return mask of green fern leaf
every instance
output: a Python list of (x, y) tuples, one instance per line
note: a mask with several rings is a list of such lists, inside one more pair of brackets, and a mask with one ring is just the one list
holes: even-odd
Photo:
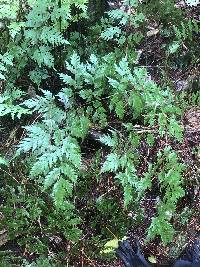
[(101, 38), (107, 41), (110, 40), (114, 39), (114, 37), (119, 37), (119, 36), (121, 33), (121, 29), (118, 27), (111, 27), (107, 28), (104, 32), (101, 33)]
[(111, 137), (112, 136), (106, 135), (104, 135), (99, 138), (100, 142), (110, 147), (115, 147), (116, 145), (116, 139)]
[(59, 179), (60, 175), (60, 169), (58, 168), (54, 168), (53, 170), (48, 173), (45, 177), (44, 184), (44, 190), (48, 189), (50, 187)]
[(57, 180), (53, 187), (53, 193), (52, 193), (55, 204), (55, 206), (59, 209), (65, 209), (64, 203), (64, 199), (67, 197), (71, 196), (72, 192), (72, 184), (68, 181), (62, 178), (62, 177), (58, 180)]
[(120, 165), (120, 160), (116, 154), (112, 153), (110, 154), (106, 157), (106, 161), (105, 161), (101, 170), (103, 172), (116, 172)]

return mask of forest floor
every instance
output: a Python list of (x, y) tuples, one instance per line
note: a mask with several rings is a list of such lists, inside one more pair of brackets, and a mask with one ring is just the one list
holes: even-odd
[[(152, 256), (156, 259), (156, 263), (152, 266), (171, 266), (178, 254), (179, 256), (184, 255), (184, 249), (191, 246), (200, 233), (200, 183), (199, 179), (200, 165), (200, 153), (194, 153), (196, 149), (200, 147), (200, 108), (196, 107), (188, 107), (188, 108), (183, 117), (182, 123), (184, 128), (184, 141), (181, 146), (176, 148), (183, 163), (189, 166), (185, 175), (187, 182), (186, 196), (179, 203), (180, 210), (187, 207), (193, 212), (186, 224), (182, 225), (180, 221), (175, 219), (174, 224), (178, 230), (177, 231), (174, 239), (170, 246), (163, 246), (159, 238), (149, 243), (145, 243), (145, 236), (151, 220), (155, 212), (155, 201), (154, 197), (150, 195), (146, 195), (143, 201), (144, 216), (145, 220), (136, 228), (130, 229), (126, 236), (132, 245), (134, 244), (136, 240), (140, 240), (141, 247), (146, 259)], [(146, 66), (151, 77), (156, 83), (162, 85), (167, 83), (170, 87), (174, 89), (175, 93), (189, 88), (188, 83), (200, 75), (200, 64), (187, 66), (184, 70), (179, 68), (175, 69), (166, 65), (166, 59), (164, 55), (163, 46), (165, 41), (155, 29), (156, 34), (149, 37), (147, 36), (144, 42), (137, 48), (142, 53), (138, 65), (141, 66)], [(123, 264), (118, 260), (108, 263), (97, 261), (93, 261), (90, 263), (85, 259), (89, 266), (102, 267), (123, 267)], [(200, 5), (199, 7), (191, 8), (189, 14), (190, 18), (198, 18), (200, 14)], [(156, 150), (165, 143), (161, 144), (164, 140), (157, 140), (157, 146)], [(144, 145), (142, 149), (146, 149)], [(165, 76), (163, 79), (163, 72)], [(198, 86), (200, 86), (199, 81), (198, 82)]]
[[(197, 236), (200, 232), (200, 182), (198, 179), (200, 167), (200, 154), (193, 152), (199, 147), (200, 149), (200, 109), (196, 107), (189, 107), (183, 118), (182, 123), (185, 131), (184, 136), (184, 142), (180, 145), (176, 147), (176, 149), (181, 157), (182, 162), (189, 166), (185, 174), (185, 178), (187, 181), (187, 189), (185, 197), (180, 201), (179, 205), (180, 211), (187, 207), (190, 210), (194, 211), (188, 221), (183, 225), (175, 216), (174, 223), (177, 229), (181, 229), (177, 232), (173, 241), (168, 247), (161, 244), (160, 239), (156, 239), (150, 243), (145, 243), (145, 237), (152, 218), (155, 213), (155, 209), (156, 199), (151, 194), (146, 194), (143, 200), (144, 220), (137, 228), (131, 228), (127, 234), (127, 237), (131, 244), (134, 244), (135, 240), (140, 240), (141, 248), (146, 258), (153, 256), (157, 263), (153, 266), (166, 266), (174, 260), (176, 256), (181, 254), (187, 246), (191, 246)], [(165, 65), (166, 59), (164, 55), (162, 46), (165, 40), (157, 33), (147, 38), (137, 49), (142, 51), (138, 65), (147, 66), (151, 78), (159, 84), (167, 83), (174, 88), (175, 92), (182, 90), (182, 86), (186, 85), (190, 78), (199, 74), (199, 66), (189, 66), (186, 70), (173, 69)], [(119, 260), (115, 259), (111, 263), (104, 261), (93, 259), (91, 259), (82, 251), (79, 258), (74, 266), (110, 267), (118, 267), (123, 266)], [(156, 147), (154, 147), (152, 151), (145, 151), (145, 143), (141, 146), (142, 154), (155, 153), (158, 149), (163, 147), (167, 144), (163, 143), (169, 140), (157, 140)], [(18, 141), (10, 135), (2, 142), (7, 145), (0, 149), (9, 151)], [(112, 191), (113, 184), (111, 179), (110, 183), (106, 182), (97, 190), (102, 190), (103, 195), (105, 193), (103, 190)], [(200, 15), (200, 8), (191, 9), (191, 16), (195, 17)], [(163, 72), (166, 74), (165, 79), (163, 79)], [(177, 146), (173, 142), (171, 146)]]

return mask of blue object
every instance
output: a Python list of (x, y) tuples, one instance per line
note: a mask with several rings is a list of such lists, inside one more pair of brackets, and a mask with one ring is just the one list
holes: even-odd
[[(145, 259), (142, 253), (138, 242), (136, 242), (136, 246), (133, 248), (131, 247), (129, 242), (126, 240), (122, 242), (119, 242), (119, 246), (117, 250), (116, 248), (116, 253), (120, 259), (121, 259), (124, 264), (125, 267), (152, 267)], [(200, 267), (200, 238), (198, 238), (194, 245), (190, 248), (186, 250), (187, 255), (187, 259), (183, 260), (184, 259), (178, 259), (173, 266), (174, 267)]]

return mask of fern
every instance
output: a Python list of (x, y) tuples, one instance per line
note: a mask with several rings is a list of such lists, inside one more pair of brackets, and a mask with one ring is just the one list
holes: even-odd
[(66, 45), (70, 43), (66, 40), (64, 38), (61, 34), (61, 33), (57, 31), (57, 29), (50, 27), (47, 26), (43, 27), (43, 28), (39, 37), (41, 41), (45, 44), (52, 44), (53, 46), (56, 45), (66, 44)]
[(36, 69), (29, 72), (29, 76), (32, 82), (38, 86), (39, 87), (40, 83), (41, 85), (42, 80), (46, 80), (49, 76), (47, 71), (45, 69), (41, 69), (37, 68)]
[(193, 33), (194, 32), (198, 33), (199, 32), (199, 28), (197, 22), (194, 20), (189, 19), (189, 20), (184, 23), (182, 20), (180, 27), (174, 26), (173, 27), (174, 31), (177, 41), (182, 42), (188, 39), (189, 39), (191, 42), (194, 36)]
[[(0, 97), (0, 117), (10, 114), (13, 119), (20, 118), (20, 125), (28, 123), (23, 129), (23, 135), (20, 139), (15, 160), (16, 178), (12, 175), (12, 170), (5, 172), (5, 188), (3, 198), (6, 202), (5, 213), (9, 215), (5, 220), (11, 233), (26, 231), (28, 237), (23, 240), (29, 254), (49, 253), (49, 246), (53, 249), (52, 243), (47, 242), (55, 235), (62, 236), (64, 242), (77, 241), (76, 246), (80, 246), (78, 242), (81, 231), (76, 226), (84, 227), (86, 221), (90, 230), (101, 228), (100, 237), (94, 236), (92, 240), (97, 248), (101, 245), (98, 239), (108, 234), (100, 222), (104, 222), (123, 234), (137, 216), (127, 219), (121, 207), (121, 199), (118, 195), (123, 195), (125, 212), (130, 210), (137, 214), (135, 207), (142, 209), (141, 200), (154, 189), (155, 183), (158, 188), (157, 197), (156, 214), (152, 219), (148, 234), (149, 240), (159, 235), (165, 244), (169, 243), (174, 236), (175, 230), (172, 223), (178, 202), (184, 195), (184, 183), (183, 178), (184, 166), (180, 161), (178, 154), (168, 144), (179, 145), (184, 139), (182, 121), (183, 106), (180, 100), (169, 87), (157, 85), (152, 79), (146, 68), (139, 65), (137, 48), (146, 34), (146, 22), (161, 22), (157, 34), (174, 35), (171, 43), (167, 44), (167, 61), (181, 50), (184, 43), (194, 41), (194, 34), (199, 32), (197, 23), (191, 19), (177, 20), (181, 8), (175, 8), (173, 0), (144, 2), (135, 0), (123, 1), (123, 8), (110, 10), (94, 25), (90, 26), (94, 12), (90, 13), (90, 0), (65, 0), (59, 1), (49, 0), (25, 1), (27, 5), (20, 1), (8, 1), (2, 3), (0, 8), (2, 24), (0, 67), (0, 76), (2, 93)], [(97, 129), (104, 133), (91, 150), (88, 142), (91, 128)], [(95, 188), (105, 181), (108, 173), (113, 188)], [(199, 94), (191, 96), (191, 102), (199, 103)], [(5, 168), (10, 168), (3, 155), (0, 163)], [(162, 148), (167, 139), (166, 148), (156, 155), (156, 147)], [(88, 212), (96, 211), (95, 216), (88, 216)], [(87, 165), (87, 171), (83, 167), (85, 160)], [(34, 95), (28, 92), (33, 87)], [(89, 155), (85, 154), (85, 149), (89, 149)], [(61, 263), (62, 251), (58, 256)], [(79, 216), (83, 217), (82, 225)], [(148, 9), (145, 15), (145, 5)]]
[(21, 91), (14, 88), (13, 91), (14, 92), (3, 92), (5, 93), (0, 96), (0, 116), (2, 117), (8, 114), (10, 114), (13, 120), (14, 120), (16, 116), (19, 120), (20, 119), (22, 115), (32, 114), (31, 113), (28, 109), (27, 109), (20, 106), (21, 105), (14, 104), (14, 102), (20, 98), (24, 93)]
[[(30, 177), (33, 178), (43, 177), (44, 190), (48, 190), (52, 187), (52, 195), (57, 208), (64, 208), (64, 200), (71, 196), (73, 186), (77, 181), (78, 176), (77, 173), (79, 171), (81, 163), (81, 158), (80, 149), (77, 140), (73, 137), (80, 138), (78, 137), (84, 138), (87, 132), (89, 121), (86, 117), (82, 116), (78, 119), (76, 115), (76, 118), (71, 111), (67, 117), (64, 112), (57, 107), (55, 103), (55, 97), (49, 91), (43, 91), (44, 96), (38, 96), (34, 99), (25, 100), (22, 105), (26, 106), (30, 111), (40, 113), (43, 120), (41, 123), (36, 123), (30, 126), (26, 126), (27, 136), (19, 143), (17, 153), (20, 154), (30, 152), (35, 160), (32, 164), (30, 172)], [(58, 94), (58, 97), (67, 97), (65, 90)], [(65, 122), (67, 127), (66, 130), (60, 128), (58, 125)]]
[(34, 125), (30, 126), (26, 126), (25, 128), (29, 136), (24, 138), (22, 143), (19, 146), (19, 152), (25, 152), (25, 153), (30, 151), (33, 152), (37, 149), (39, 148), (41, 151), (41, 152), (45, 152), (45, 147), (48, 147), (50, 144), (51, 135), (49, 134), (47, 130), (43, 129), (38, 125)]
[(118, 158), (116, 154), (112, 153), (108, 155), (105, 162), (104, 163), (102, 168), (102, 172), (116, 172), (120, 166), (120, 158)]
[(53, 187), (53, 193), (52, 191), (54, 202), (55, 200), (55, 205), (57, 208), (64, 209), (64, 205), (63, 205), (65, 198), (71, 196), (72, 192), (72, 184), (68, 181), (65, 179), (61, 178), (58, 178)]
[[(112, 40), (117, 42), (119, 46), (123, 46), (127, 44), (128, 41), (135, 43), (139, 42), (137, 40), (139, 35), (130, 33), (128, 29), (130, 27), (138, 28), (141, 25), (145, 18), (143, 13), (137, 12), (137, 7), (138, 9), (139, 5), (138, 1), (124, 1), (124, 10), (120, 9), (115, 9), (108, 12), (109, 22), (115, 26), (110, 26), (105, 24), (105, 28), (101, 33), (100, 37), (105, 40), (108, 41)], [(131, 12), (132, 9), (136, 10), (136, 12)], [(124, 11), (129, 8), (129, 12)], [(129, 46), (127, 46), (126, 49), (129, 49)], [(130, 55), (132, 54), (130, 48)], [(130, 47), (132, 46), (129, 43)]]
[(102, 137), (101, 140), (105, 145), (109, 145), (111, 148), (111, 153), (107, 157), (101, 169), (101, 172), (111, 172), (115, 173), (115, 179), (122, 185), (124, 193), (124, 206), (127, 207), (133, 200), (134, 192), (137, 193), (137, 202), (140, 198), (147, 189), (151, 187), (151, 177), (150, 172), (151, 167), (149, 167), (149, 172), (143, 175), (144, 177), (139, 178), (137, 174), (137, 157), (136, 145), (135, 143), (131, 144), (130, 139), (132, 138), (132, 134), (126, 141), (120, 141), (117, 137), (116, 133), (113, 133), (113, 137), (107, 136)]
[[(180, 163), (177, 155), (170, 147), (166, 147), (163, 153), (159, 152), (158, 157), (158, 164), (162, 164), (164, 168), (158, 173), (158, 177), (160, 185), (161, 191), (165, 192), (163, 200), (159, 201), (157, 206), (157, 210), (158, 214), (157, 217), (153, 218), (148, 234), (148, 238), (153, 238), (157, 235), (160, 235), (163, 242), (165, 244), (169, 243), (172, 239), (174, 234), (174, 230), (172, 224), (171, 226), (170, 221), (175, 213), (177, 203), (180, 198), (184, 196), (184, 191), (182, 187), (183, 180), (182, 173), (184, 169), (184, 165)], [(163, 164), (163, 157), (165, 161), (165, 164)]]
[[(71, 22), (78, 20), (71, 14), (71, 10), (73, 7), (73, 3), (80, 11), (78, 19), (86, 17), (87, 9), (86, 0), (74, 1), (63, 1), (60, 7), (57, 2), (51, 0), (38, 0), (35, 2), (29, 1), (30, 8), (28, 14), (22, 11), (19, 1), (13, 1), (12, 5), (10, 0), (8, 4), (3, 4), (1, 8), (4, 15), (2, 18), (8, 18), (9, 22), (6, 26), (9, 33), (4, 37), (7, 38), (10, 56), (17, 64), (13, 66), (12, 74), (9, 67), (9, 73), (11, 73), (9, 77), (10, 81), (14, 81), (17, 79), (16, 74), (20, 75), (25, 66), (31, 65), (30, 76), (33, 82), (34, 82), (39, 86), (42, 80), (48, 77), (47, 75), (40, 75), (50, 68), (55, 68), (58, 62), (57, 56), (54, 52), (56, 47), (60, 48), (61, 44), (64, 47), (69, 45), (71, 43), (64, 36), (64, 32), (69, 26)], [(0, 60), (0, 78), (5, 79), (5, 73), (7, 70), (6, 64)], [(40, 81), (33, 76), (33, 73), (40, 77)], [(17, 16), (21, 20), (13, 21)], [(62, 59), (60, 58), (59, 64), (61, 64)]]
[(108, 135), (104, 135), (99, 138), (99, 139), (101, 142), (102, 143), (110, 147), (115, 147), (117, 142), (117, 137), (118, 136), (114, 135), (115, 133), (113, 132), (113, 137), (112, 137)]
[(50, 68), (54, 66), (54, 58), (52, 54), (51, 55), (50, 47), (46, 46), (40, 46), (38, 50), (36, 50), (33, 54), (33, 58), (37, 63), (40, 68), (43, 65), (48, 66)]
[(106, 31), (102, 32), (101, 37), (102, 38), (106, 40), (110, 40), (114, 39), (114, 36), (117, 40), (118, 39), (120, 34), (121, 34), (121, 29), (118, 27), (108, 27)]
[(16, 0), (12, 1), (13, 0), (9, 0), (7, 1), (3, 1), (3, 3), (1, 3), (0, 10), (0, 18), (1, 20), (9, 18), (9, 20), (13, 20), (16, 19), (19, 8), (19, 1)]
[(13, 66), (13, 56), (11, 54), (7, 53), (6, 53), (3, 55), (0, 54), (0, 80), (6, 80), (6, 72), (8, 72), (8, 68), (9, 66)]

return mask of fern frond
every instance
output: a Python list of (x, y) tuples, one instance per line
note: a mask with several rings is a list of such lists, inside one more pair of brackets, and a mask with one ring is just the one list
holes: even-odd
[(120, 166), (120, 159), (116, 154), (113, 153), (109, 154), (106, 158), (106, 160), (103, 165), (101, 171), (104, 172), (116, 172)]
[(18, 153), (24, 152), (25, 153), (30, 151), (34, 152), (37, 148), (38, 149), (42, 152), (41, 153), (46, 151), (46, 147), (47, 148), (50, 146), (51, 136), (47, 131), (39, 126), (35, 125), (30, 125), (32, 126), (28, 126), (24, 127), (28, 133), (28, 136), (24, 138), (18, 146)]
[(71, 196), (72, 192), (72, 184), (68, 181), (60, 177), (56, 182), (53, 187), (53, 193), (52, 191), (53, 198), (55, 202), (55, 206), (59, 209), (65, 209), (64, 201), (65, 197), (67, 197)]
[(35, 60), (39, 67), (46, 66), (50, 68), (54, 67), (54, 58), (51, 52), (51, 48), (50, 47), (46, 45), (47, 46), (42, 45), (44, 46), (40, 46), (33, 54), (32, 58)]

